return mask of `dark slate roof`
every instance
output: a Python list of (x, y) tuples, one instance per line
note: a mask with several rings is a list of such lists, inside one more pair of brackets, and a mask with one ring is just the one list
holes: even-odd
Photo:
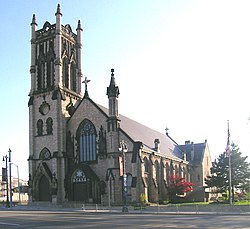
[[(142, 142), (145, 148), (149, 148), (150, 150), (154, 150), (155, 144), (154, 146), (154, 141), (155, 139), (159, 139), (160, 143), (160, 154), (167, 157), (172, 158), (176, 158), (176, 157), (180, 158), (182, 157), (182, 153), (180, 149), (178, 147), (176, 142), (170, 137), (166, 135), (152, 129), (123, 115), (119, 115), (119, 119), (121, 120), (120, 125), (121, 129), (135, 142), (139, 141)], [(98, 105), (107, 115), (108, 113), (108, 109), (100, 105)]]
[[(204, 152), (206, 145), (206, 141), (203, 143), (195, 143), (197, 144), (192, 143), (188, 143), (184, 145), (180, 145), (178, 146), (181, 150), (182, 152), (186, 152), (186, 155), (187, 161), (191, 162), (193, 164), (198, 164), (202, 163), (203, 158), (204, 154)], [(192, 161), (191, 154), (192, 148), (194, 151), (194, 157)]]

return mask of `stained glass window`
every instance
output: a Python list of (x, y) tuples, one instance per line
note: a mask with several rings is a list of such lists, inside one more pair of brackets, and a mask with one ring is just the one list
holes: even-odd
[(96, 131), (94, 125), (88, 120), (84, 120), (84, 121), (81, 126), (79, 138), (79, 149), (80, 153), (79, 157), (81, 162), (92, 161), (96, 161), (97, 157), (96, 156)]

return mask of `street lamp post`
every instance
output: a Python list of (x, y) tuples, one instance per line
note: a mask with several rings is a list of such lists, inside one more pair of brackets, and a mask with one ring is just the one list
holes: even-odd
[(123, 205), (122, 212), (128, 212), (127, 201), (127, 176), (125, 168), (125, 163), (126, 161), (125, 154), (127, 151), (127, 146), (123, 140), (120, 143), (119, 151), (122, 153), (122, 176), (123, 174), (122, 179), (122, 190), (123, 196), (122, 194), (123, 200)]
[(9, 201), (9, 197), (8, 182), (8, 158), (10, 158), (6, 155), (4, 156), (3, 157), (3, 163), (5, 160), (6, 166), (6, 196), (7, 198), (6, 203), (6, 207), (10, 208), (8, 207), (10, 207)]

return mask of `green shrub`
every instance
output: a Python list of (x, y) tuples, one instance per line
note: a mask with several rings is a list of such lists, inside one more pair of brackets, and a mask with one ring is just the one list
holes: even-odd
[(143, 193), (141, 193), (140, 196), (140, 203), (141, 205), (145, 205), (147, 202), (147, 196)]

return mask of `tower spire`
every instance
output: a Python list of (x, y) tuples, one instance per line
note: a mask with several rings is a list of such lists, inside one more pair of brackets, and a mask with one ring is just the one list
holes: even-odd
[(55, 85), (62, 87), (63, 84), (61, 79), (60, 76), (60, 75), (62, 71), (62, 61), (61, 57), (62, 47), (62, 40), (61, 23), (61, 19), (62, 15), (60, 7), (60, 4), (58, 4), (56, 14), (55, 12), (56, 20), (56, 31), (55, 44), (55, 54), (56, 58), (55, 63)]
[[(32, 77), (31, 78), (31, 91), (29, 92), (33, 93), (33, 92), (36, 88), (36, 79), (35, 81), (36, 74), (36, 43), (36, 28), (37, 24), (36, 21), (36, 17), (34, 13), (32, 17), (31, 28), (31, 61), (30, 72)], [(31, 105), (33, 97), (31, 100), (30, 98), (29, 105)]]
[(80, 93), (81, 91), (81, 86), (82, 70), (82, 58), (81, 60), (82, 54), (82, 33), (83, 29), (82, 29), (80, 20), (78, 20), (78, 23), (76, 31), (77, 31), (77, 45), (76, 45), (78, 60), (78, 69), (77, 76), (78, 74), (77, 80), (78, 84), (76, 85), (78, 85), (77, 92)]

